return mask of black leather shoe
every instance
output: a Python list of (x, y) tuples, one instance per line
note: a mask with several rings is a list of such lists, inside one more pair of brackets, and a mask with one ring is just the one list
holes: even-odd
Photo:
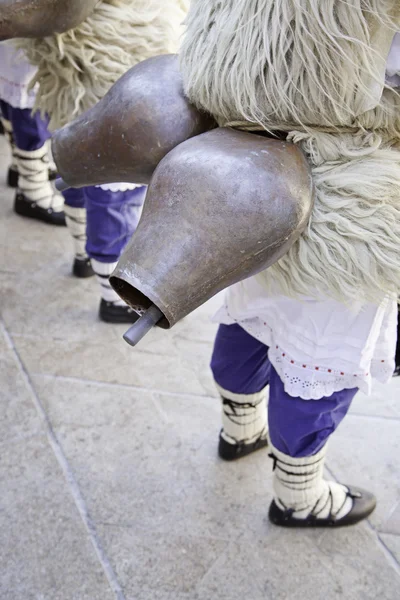
[(348, 497), (353, 498), (353, 506), (349, 513), (342, 518), (338, 519), (331, 515), (324, 519), (319, 518), (313, 515), (309, 515), (306, 519), (298, 519), (293, 517), (293, 509), (281, 510), (274, 501), (271, 503), (269, 511), (269, 519), (273, 524), (284, 527), (298, 528), (335, 527), (340, 527), (353, 525), (367, 518), (374, 510), (376, 506), (376, 499), (374, 495), (367, 491), (356, 487), (346, 486), (348, 489)]
[(14, 188), (14, 189), (18, 187), (19, 175), (18, 170), (12, 167), (10, 167), (8, 171), (7, 179), (7, 183), (8, 187)]
[(51, 224), (59, 226), (65, 226), (66, 224), (64, 211), (56, 212), (51, 208), (46, 209), (39, 206), (35, 203), (27, 199), (22, 193), (18, 192), (15, 198), (14, 211), (19, 215), (38, 220)]
[(75, 258), (72, 272), (75, 277), (80, 278), (88, 278), (94, 276), (94, 272), (92, 268), (91, 263), (89, 258), (81, 259)]
[(264, 438), (259, 438), (254, 442), (250, 444), (241, 443), (239, 444), (230, 444), (224, 439), (220, 432), (218, 451), (219, 457), (226, 461), (233, 461), (248, 455), (258, 450), (268, 446), (268, 439)]
[(122, 306), (116, 305), (112, 302), (108, 302), (102, 299), (100, 305), (99, 316), (102, 321), (110, 323), (131, 324), (135, 323), (140, 317), (133, 309), (126, 305)]

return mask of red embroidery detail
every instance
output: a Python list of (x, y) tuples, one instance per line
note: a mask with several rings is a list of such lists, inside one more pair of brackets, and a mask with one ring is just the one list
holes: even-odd
[(344, 376), (344, 373), (342, 372), (339, 374), (342, 376)]
[(290, 364), (294, 364), (294, 360), (289, 361), (292, 363)]
[(331, 373), (333, 371), (330, 369), (328, 369), (328, 372)]
[(315, 367), (315, 371), (316, 369), (318, 372), (319, 368), (320, 367)]
[(286, 356), (285, 353), (282, 353), (282, 356), (285, 357)]
[(301, 365), (304, 367), (302, 368), (306, 368), (306, 365), (305, 364)]

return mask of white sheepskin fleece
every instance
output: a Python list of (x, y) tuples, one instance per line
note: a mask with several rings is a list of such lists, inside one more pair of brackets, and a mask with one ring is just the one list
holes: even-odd
[[(181, 65), (186, 93), (192, 102), (214, 115), (221, 125), (229, 125), (251, 130), (286, 131), (289, 140), (299, 145), (309, 159), (316, 190), (315, 205), (307, 230), (280, 261), (257, 277), (269, 290), (272, 281), (278, 283), (283, 293), (290, 296), (326, 293), (337, 300), (350, 304), (355, 300), (378, 301), (386, 293), (400, 292), (400, 102), (399, 95), (387, 87), (382, 94), (385, 59), (379, 52), (388, 50), (392, 33), (400, 28), (400, 2), (395, 0), (259, 0), (193, 0), (186, 23), (187, 29), (181, 49)], [(374, 108), (365, 113), (359, 110), (365, 102)]]
[(38, 83), (39, 87), (35, 108), (51, 116), (50, 129), (59, 128), (98, 102), (108, 91), (113, 84), (132, 66), (150, 57), (177, 51), (182, 31), (181, 26), (186, 14), (187, 0), (104, 0), (98, 4), (89, 18), (74, 30), (37, 40), (21, 40), (18, 45), (23, 48), (31, 64), (39, 68), (31, 85)]

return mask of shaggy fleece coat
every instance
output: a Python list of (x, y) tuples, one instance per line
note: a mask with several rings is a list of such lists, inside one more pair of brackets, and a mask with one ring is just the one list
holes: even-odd
[(400, 29), (400, 2), (395, 0), (225, 0), (193, 0), (186, 23), (187, 27), (181, 51), (181, 64), (186, 94), (193, 103), (214, 115), (220, 124), (251, 130), (286, 131), (290, 141), (299, 145), (309, 158), (316, 190), (315, 207), (307, 230), (280, 261), (258, 276), (268, 290), (275, 281), (283, 294), (291, 296), (327, 294), (337, 300), (350, 304), (355, 300), (379, 302), (383, 295), (400, 293), (400, 98), (398, 93), (384, 84), (385, 66), (394, 32)]
[(51, 116), (50, 129), (60, 127), (97, 103), (108, 91), (113, 84), (132, 66), (152, 56), (177, 51), (181, 32), (181, 26), (186, 13), (188, 0), (102, 0), (96, 6), (93, 12), (79, 27), (62, 34), (57, 34), (42, 39), (22, 40), (17, 44), (23, 48), (30, 63), (38, 68), (37, 73), (31, 85), (39, 84), (35, 108)]

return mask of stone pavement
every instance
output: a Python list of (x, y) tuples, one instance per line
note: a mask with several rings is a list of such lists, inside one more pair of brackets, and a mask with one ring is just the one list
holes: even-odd
[(214, 300), (169, 332), (155, 331), (134, 351), (120, 339), (125, 327), (105, 325), (97, 320), (98, 293), (94, 280), (79, 281), (70, 277), (71, 249), (67, 231), (24, 220), (12, 213), (12, 194), (3, 184), (8, 158), (4, 138), (0, 139), (0, 559), (0, 600), (208, 600), (400, 600), (400, 379), (376, 390), (372, 398), (357, 397), (350, 415), (332, 440), (328, 464), (330, 474), (340, 480), (367, 487), (377, 494), (380, 505), (370, 521), (348, 530), (326, 531), (287, 531), (272, 527), (265, 518), (271, 497), (271, 463), (265, 451), (234, 464), (223, 464), (215, 455), (220, 423), (219, 406), (207, 366), (215, 327), (207, 319), (219, 302)]

